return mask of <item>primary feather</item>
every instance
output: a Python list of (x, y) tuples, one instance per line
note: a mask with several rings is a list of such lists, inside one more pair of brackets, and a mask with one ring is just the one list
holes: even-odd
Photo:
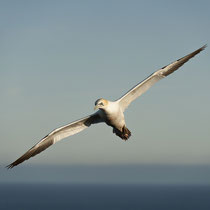
[(204, 46), (193, 52), (185, 56), (166, 66), (165, 66), (159, 70), (158, 70), (152, 74), (144, 80), (143, 81), (139, 83), (131, 89), (118, 100), (123, 111), (128, 107), (130, 103), (140, 96), (145, 92), (157, 82), (163, 78), (164, 78), (169, 75), (175, 71), (190, 59), (200, 52), (205, 49), (206, 45), (204, 45)]
[(118, 136), (124, 140), (127, 140), (131, 136), (131, 132), (128, 129), (125, 124), (124, 114), (123, 113), (130, 103), (140, 96), (156, 83), (158, 81), (166, 77), (175, 71), (190, 59), (200, 52), (205, 49), (206, 45), (204, 46), (180, 59), (179, 59), (155, 72), (138, 84), (131, 89), (119, 99), (116, 101), (112, 102), (105, 99), (98, 99), (95, 103), (95, 108), (100, 110), (91, 115), (54, 130), (46, 136), (40, 141), (14, 162), (7, 166), (7, 168), (11, 168), (36, 155), (43, 151), (49, 147), (62, 139), (75, 134), (87, 128), (91, 125), (97, 123), (104, 122), (109, 126), (113, 127), (113, 132)]
[(24, 154), (14, 162), (7, 166), (7, 168), (12, 168), (17, 165), (30, 158), (38, 154), (46, 149), (50, 146), (63, 139), (67, 137), (75, 134), (85, 129), (91, 125), (92, 124), (98, 123), (101, 122), (102, 119), (100, 117), (98, 113), (91, 115), (81, 119), (73, 122), (65, 126), (58, 128), (54, 130), (46, 136), (40, 141), (36, 144)]

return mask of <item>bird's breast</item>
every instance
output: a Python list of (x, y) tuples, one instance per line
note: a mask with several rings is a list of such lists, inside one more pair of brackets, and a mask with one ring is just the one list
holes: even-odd
[(125, 124), (124, 116), (123, 112), (119, 109), (118, 110), (114, 110), (110, 111), (105, 110), (104, 114), (105, 118), (105, 122), (110, 126), (114, 127), (120, 130), (121, 130), (121, 129)]

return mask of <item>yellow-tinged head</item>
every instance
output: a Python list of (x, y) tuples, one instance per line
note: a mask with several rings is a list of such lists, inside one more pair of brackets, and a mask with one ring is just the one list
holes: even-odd
[(103, 109), (108, 105), (108, 101), (105, 99), (101, 98), (97, 100), (96, 99), (94, 110), (99, 109)]

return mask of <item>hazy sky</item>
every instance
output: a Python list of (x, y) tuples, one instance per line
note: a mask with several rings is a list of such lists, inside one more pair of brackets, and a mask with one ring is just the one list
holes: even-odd
[[(102, 97), (113, 100), (118, 98), (137, 83), (159, 68), (193, 51), (205, 44), (209, 44), (210, 32), (210, 1), (153, 1), (116, 0), (112, 1), (89, 0), (85, 1), (13, 1), (0, 1), (0, 101), (0, 165), (9, 164), (25, 152), (53, 129), (92, 113), (95, 100)], [(157, 84), (132, 104), (125, 114), (127, 125), (133, 136), (126, 143), (112, 133), (112, 128), (102, 124), (93, 126), (85, 131), (60, 142), (24, 164), (60, 164), (64, 165), (109, 164), (210, 164), (210, 61), (210, 46), (187, 63), (176, 72)]]

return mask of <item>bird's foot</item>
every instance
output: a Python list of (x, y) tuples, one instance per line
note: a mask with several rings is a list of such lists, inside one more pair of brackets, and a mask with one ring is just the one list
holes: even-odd
[(131, 135), (131, 132), (128, 130), (129, 129), (124, 126), (122, 129), (122, 131), (119, 130), (115, 128), (113, 128), (113, 133), (114, 133), (122, 139), (126, 141), (128, 140)]

